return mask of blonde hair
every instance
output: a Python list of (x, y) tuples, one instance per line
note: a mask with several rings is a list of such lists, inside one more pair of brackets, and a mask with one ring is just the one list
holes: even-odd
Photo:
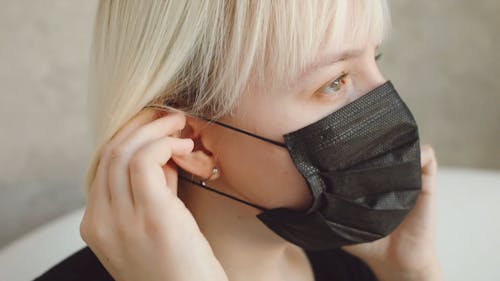
[(369, 38), (381, 42), (390, 25), (388, 8), (385, 0), (326, 0), (322, 1), (262, 0), (243, 1), (233, 0), (165, 0), (123, 1), (100, 0), (96, 16), (90, 59), (88, 113), (95, 149), (87, 174), (85, 186), (87, 193), (94, 178), (102, 148), (125, 123), (147, 105), (158, 103), (169, 105), (193, 115), (201, 115), (215, 119), (231, 113), (241, 94), (248, 90), (249, 85), (262, 85), (270, 80), (288, 84), (314, 59), (325, 40), (334, 37), (337, 44), (364, 42)]

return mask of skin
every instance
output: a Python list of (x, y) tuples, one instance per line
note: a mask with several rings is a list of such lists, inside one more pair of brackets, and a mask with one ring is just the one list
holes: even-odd
[[(255, 217), (260, 210), (177, 179), (179, 168), (199, 179), (207, 179), (215, 166), (221, 171), (217, 177), (207, 181), (208, 186), (267, 208), (287, 207), (300, 210), (308, 207), (312, 199), (305, 181), (293, 164), (287, 150), (198, 118), (171, 112), (159, 112), (146, 108), (126, 124), (104, 148), (95, 181), (92, 185), (85, 214), (81, 226), (81, 236), (116, 280), (298, 280), (305, 281), (314, 280), (312, 269), (303, 250), (279, 237)], [(292, 87), (269, 91), (266, 85), (250, 88), (249, 92), (243, 94), (234, 116), (226, 116), (219, 121), (283, 143), (282, 135), (310, 124), (354, 100), (386, 81), (375, 62), (376, 43), (367, 43), (361, 46), (342, 46), (347, 50), (356, 48), (359, 52), (354, 56), (324, 67), (298, 79)], [(421, 154), (423, 189), (416, 207), (402, 225), (388, 237), (368, 243), (343, 248), (367, 263), (381, 280), (443, 280), (434, 246), (436, 158), (431, 146), (423, 145)], [(338, 78), (343, 72), (349, 73), (342, 81), (341, 90), (333, 94), (322, 92), (320, 88)], [(343, 51), (323, 47), (321, 55)]]

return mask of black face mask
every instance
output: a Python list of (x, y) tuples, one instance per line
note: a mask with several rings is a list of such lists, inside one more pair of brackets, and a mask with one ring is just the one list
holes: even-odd
[(284, 135), (285, 144), (274, 141), (210, 119), (204, 119), (282, 147), (286, 148), (299, 172), (303, 175), (313, 196), (313, 202), (307, 210), (299, 211), (286, 208), (267, 209), (237, 198), (185, 177), (179, 177), (202, 187), (243, 203), (262, 210), (256, 217), (273, 231), (286, 240), (306, 250), (321, 250), (376, 240), (388, 235), (401, 223), (415, 205), (421, 188), (421, 172), (419, 138), (417, 125), (410, 111), (389, 80), (373, 90), (325, 117), (302, 128)]

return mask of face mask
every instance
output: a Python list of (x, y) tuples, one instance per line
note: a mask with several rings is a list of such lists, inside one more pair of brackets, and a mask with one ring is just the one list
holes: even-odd
[(415, 205), (421, 188), (421, 172), (419, 138), (417, 124), (409, 110), (389, 80), (359, 98), (321, 119), (302, 128), (283, 135), (285, 143), (280, 143), (216, 121), (204, 118), (220, 125), (257, 138), (287, 149), (296, 167), (306, 180), (313, 197), (313, 204), (306, 211), (299, 211), (286, 208), (267, 209), (224, 193), (215, 189), (182, 176), (180, 177), (199, 186), (264, 211), (256, 216), (269, 228), (284, 239), (306, 250), (321, 250), (376, 240), (388, 235), (401, 223)]

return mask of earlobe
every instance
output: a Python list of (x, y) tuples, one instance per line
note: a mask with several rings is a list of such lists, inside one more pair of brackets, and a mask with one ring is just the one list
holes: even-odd
[(217, 179), (219, 176), (219, 169), (217, 167), (213, 167), (211, 175), (202, 182), (203, 185), (204, 181), (207, 181)]
[(212, 175), (212, 171), (215, 166), (215, 160), (213, 156), (208, 154), (203, 150), (194, 150), (188, 154), (182, 155), (178, 155), (172, 156), (173, 159), (178, 166), (187, 172), (204, 179), (208, 178)]

